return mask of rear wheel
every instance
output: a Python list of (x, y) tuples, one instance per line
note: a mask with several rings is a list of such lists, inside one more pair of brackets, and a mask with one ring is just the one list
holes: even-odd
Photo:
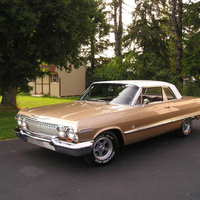
[(112, 132), (108, 131), (101, 134), (95, 138), (92, 151), (89, 155), (84, 156), (84, 159), (90, 164), (100, 166), (110, 163), (114, 158), (118, 151), (118, 142), (117, 138)]
[(185, 119), (184, 119), (180, 128), (178, 132), (178, 136), (183, 138), (184, 137), (190, 136), (188, 135), (191, 133), (192, 129), (192, 119), (191, 118), (187, 118)]

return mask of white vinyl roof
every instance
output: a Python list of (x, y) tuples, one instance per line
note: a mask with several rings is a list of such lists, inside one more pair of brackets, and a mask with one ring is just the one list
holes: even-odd
[(182, 96), (176, 87), (176, 86), (170, 83), (165, 82), (161, 81), (145, 80), (114, 80), (112, 81), (106, 81), (94, 82), (97, 83), (111, 83), (118, 84), (116, 83), (123, 84), (128, 84), (135, 85), (141, 88), (144, 87), (149, 87), (153, 86), (156, 87), (154, 86), (161, 87), (170, 87), (172, 91), (173, 91), (177, 98), (177, 99), (181, 99), (182, 97)]

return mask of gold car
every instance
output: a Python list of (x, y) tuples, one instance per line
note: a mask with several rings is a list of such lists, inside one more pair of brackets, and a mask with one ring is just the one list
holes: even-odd
[(62, 153), (75, 156), (83, 156), (88, 163), (98, 165), (104, 165), (111, 162), (117, 154), (119, 146), (128, 145), (140, 141), (177, 129), (178, 136), (185, 137), (189, 135), (192, 129), (192, 119), (200, 119), (200, 98), (188, 97), (183, 98), (175, 86), (169, 83), (157, 81), (133, 81), (113, 81), (95, 82), (89, 87), (80, 99), (74, 102), (26, 109), (19, 111), (16, 117), (19, 126), (14, 130), (18, 137), (24, 141)]

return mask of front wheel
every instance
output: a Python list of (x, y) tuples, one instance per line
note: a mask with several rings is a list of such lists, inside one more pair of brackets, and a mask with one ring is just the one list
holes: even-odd
[(185, 119), (184, 119), (180, 128), (178, 132), (178, 136), (183, 138), (184, 137), (190, 136), (188, 135), (191, 133), (192, 129), (192, 119), (191, 118), (187, 118)]
[(94, 141), (92, 152), (88, 155), (85, 155), (84, 158), (89, 164), (95, 165), (102, 166), (111, 162), (114, 158), (118, 151), (118, 142), (117, 138), (112, 132), (108, 131), (109, 132), (105, 132), (96, 137), (96, 138)]

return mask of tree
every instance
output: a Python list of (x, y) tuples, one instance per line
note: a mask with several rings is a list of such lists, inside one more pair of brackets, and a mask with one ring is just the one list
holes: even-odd
[(27, 86), (29, 80), (32, 79), (43, 76), (44, 73), (41, 71), (40, 67), (42, 63), (53, 64), (68, 71), (71, 71), (71, 66), (67, 65), (69, 63), (74, 64), (75, 68), (79, 67), (80, 62), (79, 58), (80, 48), (82, 44), (88, 44), (89, 38), (94, 33), (95, 25), (93, 22), (98, 11), (98, 5), (96, 1), (92, 0), (78, 0), (74, 1), (66, 0), (39, 0), (41, 1), (34, 0), (30, 1), (22, 0), (0, 0), (0, 68), (0, 87), (2, 90), (2, 105), (14, 107), (16, 106), (16, 96), (18, 87)]
[(94, 31), (92, 35), (89, 39), (89, 45), (88, 45), (84, 48), (83, 49), (83, 57), (85, 58), (87, 65), (86, 80), (87, 86), (91, 84), (91, 82), (95, 81), (93, 77), (94, 72), (97, 68), (101, 67), (104, 63), (109, 63), (110, 59), (103, 56), (103, 52), (108, 49), (108, 48), (111, 44), (106, 36), (110, 33), (110, 30), (111, 26), (108, 22), (107, 18), (106, 17), (109, 12), (104, 9), (106, 9), (106, 5), (104, 1), (102, 0), (98, 0), (98, 8), (99, 8), (95, 18), (93, 21), (95, 27)]
[(184, 40), (184, 45), (185, 47), (183, 52), (183, 56), (184, 74), (186, 75), (195, 76), (197, 81), (199, 79), (200, 71), (199, 65), (200, 61), (200, 2), (196, 2), (198, 3), (185, 4), (184, 9), (185, 7), (183, 14)]
[(171, 69), (169, 53), (169, 32), (167, 31), (168, 21), (168, 17), (159, 11), (163, 8), (163, 4), (158, 1), (154, 1), (144, 0), (140, 1), (136, 0), (137, 4), (136, 10), (133, 13), (133, 22), (128, 29), (128, 33), (123, 39), (125, 43), (125, 47), (129, 48), (129, 53), (135, 56), (135, 61), (132, 65), (134, 70), (138, 75), (138, 78), (144, 79), (148, 79), (167, 80), (170, 74), (169, 72)]
[(175, 29), (176, 37), (177, 42), (175, 43), (177, 44), (176, 51), (176, 74), (178, 77), (179, 82), (182, 82), (182, 77), (180, 77), (182, 70), (182, 19), (183, 5), (182, 0), (172, 0), (172, 18), (174, 29)]
[[(115, 0), (113, 1), (114, 7), (114, 25), (115, 41), (115, 54), (116, 56), (120, 56), (121, 54), (121, 44), (122, 32), (123, 28), (122, 25), (122, 0)], [(118, 9), (118, 13), (117, 11)]]
[(122, 19), (122, 8), (123, 0), (112, 0), (112, 3), (111, 1), (110, 5), (113, 11), (112, 19), (114, 22), (114, 28), (115, 46), (115, 56), (117, 56), (117, 57), (121, 55), (121, 42), (123, 30)]
[(126, 57), (123, 55), (119, 56), (114, 58), (112, 58), (111, 62), (103, 65), (103, 67), (96, 69), (94, 73), (94, 77), (95, 79), (100, 81), (107, 80), (128, 80), (137, 79), (138, 76), (137, 75), (133, 69), (133, 63), (131, 62), (133, 57), (130, 53), (126, 58), (127, 59), (123, 59)]

